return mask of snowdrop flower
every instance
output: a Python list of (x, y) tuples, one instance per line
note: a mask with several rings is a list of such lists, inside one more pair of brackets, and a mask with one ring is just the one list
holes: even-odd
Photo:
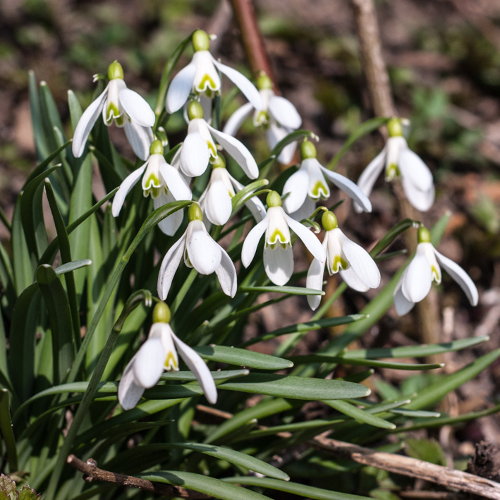
[[(234, 136), (246, 118), (253, 112), (253, 123), (255, 127), (261, 127), (265, 129), (267, 142), (270, 149), (274, 148), (276, 144), (289, 134), (301, 126), (302, 120), (294, 105), (288, 100), (283, 97), (275, 95), (271, 79), (262, 71), (257, 80), (257, 87), (259, 91), (261, 99), (261, 107), (256, 107), (250, 102), (243, 105), (234, 112), (227, 122), (223, 130), (227, 134)], [(281, 163), (287, 164), (291, 162), (296, 148), (296, 142), (292, 142), (283, 148), (278, 158)]]
[(231, 136), (217, 130), (209, 125), (203, 117), (204, 113), (202, 105), (196, 101), (190, 101), (187, 107), (187, 114), (189, 121), (187, 135), (181, 147), (176, 154), (173, 160), (174, 165), (178, 163), (182, 172), (189, 177), (197, 177), (204, 173), (210, 160), (218, 157), (216, 142), (235, 160), (249, 178), (254, 179), (258, 177), (259, 173), (257, 163), (247, 148), (239, 141)]
[(433, 281), (440, 285), (442, 276), (440, 267), (441, 265), (463, 290), (471, 305), (475, 306), (478, 302), (478, 292), (475, 285), (467, 273), (457, 264), (437, 251), (432, 244), (429, 231), (424, 227), (420, 227), (418, 231), (418, 242), (415, 255), (401, 277), (394, 294), (394, 301), (397, 313), (401, 315), (405, 314), (413, 308), (414, 304), (424, 299), (429, 292)]
[[(357, 184), (364, 193), (369, 196), (377, 178), (385, 167), (385, 181), (390, 181), (400, 176), (403, 189), (410, 203), (417, 209), (421, 211), (427, 211), (433, 204), (435, 193), (432, 175), (429, 169), (424, 163), (419, 156), (409, 149), (407, 142), (403, 135), (401, 120), (397, 118), (392, 118), (387, 125), (389, 137), (384, 148), (370, 163), (361, 174)], [(360, 211), (360, 204), (355, 204), (356, 211)]]
[[(177, 169), (167, 163), (163, 155), (163, 147), (161, 141), (155, 139), (150, 147), (150, 156), (144, 164), (125, 178), (114, 197), (112, 208), (112, 213), (115, 218), (119, 215), (125, 199), (127, 195), (142, 175), (142, 186), (144, 197), (151, 195), (155, 210), (167, 203), (175, 201), (192, 199), (192, 194), (188, 185)], [(159, 224), (160, 229), (166, 234), (171, 236), (176, 232), (182, 222), (183, 216), (182, 211), (179, 210), (163, 219)]]
[[(220, 154), (211, 162), (212, 168), (212, 173), (208, 184), (199, 201), (202, 209), (209, 222), (216, 225), (224, 225), (229, 219), (232, 212), (232, 199), (238, 191), (245, 187), (230, 175), (226, 168), (225, 162)], [(257, 222), (259, 222), (265, 217), (265, 208), (262, 202), (256, 197), (251, 197), (245, 204), (250, 211)]]
[(198, 203), (193, 203), (188, 210), (189, 223), (184, 234), (168, 251), (161, 264), (157, 284), (158, 296), (164, 301), (167, 296), (175, 273), (182, 259), (187, 267), (194, 268), (199, 274), (208, 275), (215, 272), (224, 293), (233, 298), (237, 288), (237, 279), (235, 267), (225, 250), (211, 238), (203, 222), (203, 213)]
[(118, 388), (118, 400), (125, 411), (134, 408), (140, 399), (145, 389), (153, 387), (159, 380), (164, 370), (179, 370), (177, 350), (188, 367), (195, 375), (207, 399), (211, 404), (215, 404), (217, 399), (217, 390), (211, 374), (203, 359), (195, 351), (176, 336), (170, 326), (170, 310), (164, 302), (157, 304), (153, 311), (153, 321), (148, 338), (126, 367)]
[(121, 64), (115, 61), (108, 68), (109, 83), (104, 90), (89, 106), (82, 115), (75, 129), (72, 145), (72, 151), (75, 158), (81, 157), (83, 153), (89, 134), (100, 114), (102, 114), (105, 125), (109, 126), (113, 123), (119, 127), (123, 127), (127, 138), (134, 152), (140, 159), (147, 160), (149, 147), (153, 139), (151, 128), (155, 121), (155, 115), (148, 103), (136, 92), (128, 89), (123, 79), (123, 70)]
[(292, 275), (294, 266), (290, 229), (300, 238), (316, 259), (325, 260), (325, 251), (316, 236), (304, 226), (286, 214), (282, 207), (281, 196), (275, 191), (271, 191), (267, 197), (268, 210), (265, 218), (254, 227), (248, 234), (243, 244), (241, 256), (242, 263), (245, 267), (249, 266), (253, 259), (260, 239), (265, 234), (263, 259), (266, 274), (273, 283), (280, 286), (286, 284)]
[(256, 108), (260, 107), (260, 96), (257, 90), (251, 82), (239, 72), (217, 61), (209, 52), (210, 44), (210, 37), (204, 30), (196, 30), (192, 36), (192, 44), (194, 51), (193, 60), (173, 78), (168, 89), (166, 99), (166, 109), (168, 113), (173, 113), (181, 108), (186, 102), (191, 93), (206, 96), (210, 98), (215, 94), (220, 93), (221, 83), (218, 71), (227, 76)]
[(309, 217), (314, 210), (316, 201), (330, 198), (330, 191), (326, 178), (353, 199), (367, 212), (371, 212), (371, 202), (356, 184), (347, 178), (322, 166), (316, 158), (317, 154), (315, 146), (312, 142), (305, 140), (300, 147), (302, 161), (298, 170), (288, 178), (283, 189), (283, 195), (287, 195), (283, 202), (285, 210), (295, 219), (299, 220)]
[[(348, 286), (357, 291), (364, 292), (371, 288), (377, 288), (380, 284), (381, 276), (376, 264), (368, 252), (348, 238), (339, 228), (336, 216), (330, 211), (325, 211), (322, 216), (322, 225), (325, 230), (325, 237), (322, 243), (326, 253), (326, 259), (314, 259), (309, 268), (306, 282), (306, 286), (313, 289), (322, 290), (324, 269), (326, 265), (329, 275), (339, 273)], [(321, 299), (320, 295), (307, 295), (309, 306), (314, 310), (318, 307)]]

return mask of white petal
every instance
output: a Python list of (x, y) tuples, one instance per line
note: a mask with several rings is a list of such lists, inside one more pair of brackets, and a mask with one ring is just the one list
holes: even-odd
[[(317, 259), (313, 259), (309, 268), (306, 281), (306, 287), (311, 289), (322, 290), (323, 286), (323, 277), (324, 273), (325, 261), (321, 261)], [(308, 303), (312, 310), (316, 310), (319, 305), (321, 301), (321, 295), (307, 295), (307, 299)], [(325, 245), (326, 238), (324, 243)]]
[(168, 89), (166, 99), (166, 109), (169, 114), (173, 113), (180, 109), (185, 104), (192, 89), (196, 70), (195, 65), (191, 62), (176, 75), (171, 82)]
[(136, 92), (130, 89), (126, 88), (119, 92), (119, 101), (125, 112), (130, 118), (134, 122), (143, 127), (153, 127), (155, 120), (155, 114), (145, 99)]
[(302, 123), (302, 120), (294, 105), (288, 100), (280, 96), (274, 95), (269, 101), (269, 111), (275, 120), (282, 125), (291, 129), (296, 129), (300, 127)]
[(207, 168), (210, 156), (208, 147), (206, 142), (199, 133), (190, 133), (187, 136), (182, 145), (180, 155), (180, 166), (183, 173), (190, 177), (196, 177), (202, 175)]
[(217, 181), (209, 184), (204, 202), (205, 213), (209, 221), (216, 225), (222, 225), (226, 223), (231, 216), (232, 206), (231, 198), (226, 187), (222, 181)]
[(340, 269), (339, 272), (342, 278), (349, 287), (359, 292), (364, 292), (368, 291), (370, 287), (358, 276), (352, 267), (347, 268), (349, 269)]
[(478, 302), (478, 290), (474, 283), (468, 274), (456, 263), (435, 250), (435, 254), (437, 259), (441, 265), (450, 275), (462, 289), (466, 295), (471, 305), (476, 306)]
[(275, 284), (279, 286), (285, 285), (289, 280), (293, 273), (294, 262), (293, 261), (293, 253), (291, 245), (287, 245), (284, 247), (278, 244), (274, 249), (265, 244), (263, 256), (265, 271), (270, 280)]
[(289, 213), (290, 217), (297, 221), (300, 221), (304, 219), (309, 218), (316, 207), (316, 201), (308, 197), (306, 197), (303, 204), (297, 211)]
[(253, 107), (251, 103), (246, 103), (239, 108), (231, 115), (223, 129), (224, 133), (229, 135), (234, 136), (246, 118), (252, 113)]
[[(292, 163), (295, 153), (297, 145), (296, 141), (293, 142), (288, 144), (282, 149), (282, 150), (278, 157), (278, 161), (281, 163), (286, 165)], [(288, 131), (286, 131), (285, 135), (288, 135)]]
[(368, 212), (372, 212), (372, 206), (370, 201), (360, 188), (353, 181), (342, 175), (331, 171), (321, 166), (321, 170), (326, 177), (334, 184), (343, 191), (356, 202), (359, 207), (362, 207), (363, 211)]
[(215, 271), (222, 289), (225, 294), (233, 298), (236, 293), (237, 289), (237, 276), (234, 264), (225, 250), (221, 248), (221, 262), (219, 267), (217, 267)]
[(144, 391), (144, 388), (136, 383), (133, 369), (136, 357), (135, 355), (126, 366), (118, 387), (118, 397), (120, 404), (124, 410), (128, 410), (134, 408), (139, 401)]
[(316, 259), (324, 261), (326, 258), (325, 250), (320, 241), (314, 233), (313, 233), (301, 223), (293, 219), (289, 216), (285, 215), (285, 219), (289, 226), (302, 241), (310, 252)]
[(198, 93), (204, 93), (208, 91), (216, 92), (220, 92), (221, 84), (220, 77), (214, 65), (213, 58), (208, 50), (201, 50), (194, 53), (193, 58), (193, 62), (196, 68), (193, 85), (193, 89)]
[(74, 158), (79, 158), (83, 153), (88, 137), (102, 109), (104, 101), (108, 92), (107, 86), (104, 91), (92, 102), (81, 116), (75, 129), (72, 142), (72, 150)]
[(397, 314), (401, 316), (409, 312), (414, 306), (414, 302), (409, 301), (402, 293), (402, 284), (401, 281), (398, 285), (394, 294), (394, 303), (396, 310)]
[(182, 176), (177, 169), (167, 163), (163, 160), (160, 164), (159, 170), (163, 181), (172, 195), (174, 200), (192, 200), (192, 194), (191, 190)]
[(117, 217), (120, 212), (125, 199), (127, 195), (142, 175), (146, 168), (146, 164), (141, 167), (135, 170), (124, 179), (114, 197), (112, 205), (112, 216)]
[(209, 125), (208, 127), (210, 131), (217, 141), (238, 164), (249, 178), (254, 179), (258, 178), (259, 172), (258, 167), (256, 162), (249, 150), (238, 140), (231, 136), (222, 132), (218, 131)]
[(283, 128), (273, 121), (271, 121), (267, 130), (266, 131), (266, 138), (268, 145), (271, 150), (288, 134), (287, 130)]
[(176, 242), (172, 245), (163, 259), (159, 270), (157, 288), (158, 295), (161, 300), (166, 300), (173, 278), (183, 256), (186, 239), (186, 233)]
[[(384, 162), (386, 154), (386, 148), (384, 148), (368, 165), (364, 170), (361, 175), (357, 183), (358, 186), (363, 193), (367, 196), (369, 196), (372, 190), (376, 180), (384, 168)], [(356, 203), (354, 205), (355, 210), (358, 212), (362, 211), (362, 207)]]
[(194, 268), (201, 274), (206, 275), (213, 273), (220, 264), (221, 260), (221, 248), (212, 238), (208, 233), (202, 221), (194, 220), (189, 223), (187, 232), (186, 249), (189, 260)]
[(313, 199), (327, 199), (330, 195), (330, 190), (326, 180), (322, 172), (322, 166), (316, 158), (307, 158), (302, 161), (301, 167), (306, 169), (309, 177), (308, 196)]
[(259, 242), (263, 235), (266, 231), (268, 224), (268, 218), (267, 216), (252, 229), (248, 234), (245, 239), (243, 243), (241, 254), (241, 261), (244, 267), (248, 267), (252, 261), (255, 255), (256, 250)]
[(309, 176), (307, 170), (301, 167), (287, 179), (283, 188), (283, 197), (287, 195), (283, 202), (283, 206), (287, 213), (295, 212), (303, 205), (307, 195), (309, 184)]
[(180, 355), (188, 367), (195, 375), (203, 391), (208, 402), (215, 404), (217, 400), (217, 390), (212, 376), (206, 364), (199, 354), (181, 340), (174, 334), (172, 334), (176, 346)]
[(214, 59), (214, 63), (218, 70), (227, 76), (240, 90), (245, 96), (255, 109), (262, 109), (262, 103), (260, 95), (258, 91), (254, 85), (242, 74), (238, 71), (225, 65)]
[[(380, 284), (381, 276), (378, 268), (375, 262), (368, 252), (360, 246), (342, 234), (341, 242), (343, 254), (350, 265), (353, 271), (364, 285), (369, 288), (377, 288)], [(355, 286), (351, 287), (360, 291), (365, 291), (367, 290), (360, 290)]]
[(402, 280), (402, 293), (408, 301), (416, 303), (422, 300), (426, 297), (430, 290), (432, 282), (432, 276), (431, 267), (425, 255), (422, 251), (419, 251), (419, 247), (418, 245), (416, 254), (405, 271)]
[[(169, 236), (173, 236), (182, 224), (183, 218), (183, 210), (181, 209), (169, 215), (163, 219), (158, 223), (158, 226), (163, 233)], [(170, 192), (164, 193), (163, 192), (153, 199), (154, 208), (156, 209), (168, 203), (172, 202), (176, 200)]]
[(432, 175), (429, 169), (417, 154), (416, 154), (407, 147), (401, 149), (400, 153), (398, 166), (402, 177), (411, 180), (411, 183), (421, 191), (426, 191), (430, 189), (433, 184), (433, 180)]
[(405, 177), (402, 177), (402, 185), (405, 193), (409, 201), (416, 209), (422, 211), (428, 211), (434, 202), (435, 194), (434, 186), (432, 184), (427, 191), (423, 191), (417, 188), (411, 181), (412, 180)]
[(136, 155), (144, 161), (148, 159), (149, 155), (150, 146), (153, 140), (153, 135), (150, 127), (144, 127), (133, 122), (126, 121), (124, 124), (124, 131), (128, 141)]
[(149, 388), (154, 386), (158, 381), (163, 371), (166, 355), (160, 338), (149, 338), (140, 348), (136, 355), (133, 369), (136, 383), (143, 388)]

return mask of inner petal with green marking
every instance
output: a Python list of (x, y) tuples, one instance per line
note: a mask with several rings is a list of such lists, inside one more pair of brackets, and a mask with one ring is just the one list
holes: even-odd
[(436, 265), (431, 265), (432, 280), (438, 284), (442, 283), (441, 282), (441, 275), (440, 268), (435, 266)]
[(124, 118), (123, 114), (115, 103), (111, 102), (108, 102), (105, 113), (104, 118), (105, 123), (108, 127), (114, 121), (116, 125), (120, 127), (124, 125)]
[(385, 173), (385, 177), (386, 181), (391, 181), (395, 178), (399, 176), (400, 176), (400, 171), (398, 165), (394, 163), (390, 163), (386, 168)]
[(164, 365), (166, 370), (173, 370), (177, 371), (179, 369), (178, 366), (178, 361), (177, 357), (173, 351), (169, 351), (167, 354)]
[(329, 189), (327, 185), (323, 182), (321, 180), (317, 180), (311, 188), (309, 193), (311, 198), (316, 199), (327, 199), (329, 196)]
[(331, 271), (332, 273), (336, 273), (340, 271), (341, 270), (346, 270), (349, 266), (348, 262), (343, 258), (339, 255), (335, 255), (332, 262)]
[(208, 140), (206, 141), (210, 152), (210, 155), (214, 158), (216, 158), (218, 156), (218, 152), (214, 142), (210, 140)]
[(204, 74), (201, 79), (196, 86), (195, 89), (198, 92), (205, 92), (209, 90), (215, 91), (219, 90), (217, 85), (213, 79), (209, 74)]
[(253, 122), (255, 127), (267, 127), (269, 124), (269, 115), (267, 111), (265, 110), (259, 110), (254, 113), (254, 115)]

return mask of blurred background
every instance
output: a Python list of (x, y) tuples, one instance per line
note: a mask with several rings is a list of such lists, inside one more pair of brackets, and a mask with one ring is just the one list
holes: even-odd
[[(480, 288), (480, 305), (470, 310), (459, 288), (446, 278), (442, 300), (443, 340), (491, 334), (490, 342), (447, 359), (452, 369), (473, 360), (474, 356), (499, 345), (500, 293), (500, 173), (500, 3), (486, 0), (382, 0), (376, 2), (382, 40), (396, 105), (400, 115), (411, 119), (410, 145), (433, 170), (437, 186), (437, 202), (424, 220), (430, 226), (449, 210), (452, 215), (440, 250), (467, 270)], [(73, 89), (85, 107), (90, 102), (93, 91), (92, 74), (105, 73), (109, 63), (116, 58), (124, 65), (126, 82), (154, 104), (160, 76), (168, 55), (193, 29), (202, 28), (219, 34), (214, 55), (248, 73), (236, 26), (223, 2), (204, 0), (107, 0), (81, 1), (57, 0), (4, 0), (0, 5), (0, 205), (9, 216), (17, 192), (35, 163), (28, 98), (27, 73), (30, 69), (50, 86), (62, 115), (68, 117), (66, 91)], [(282, 93), (296, 105), (304, 120), (304, 126), (320, 136), (319, 157), (326, 163), (356, 126), (373, 116), (358, 52), (352, 8), (347, 0), (257, 0), (259, 21)], [(374, 195), (374, 218), (349, 216), (349, 229), (358, 241), (370, 244), (396, 222), (394, 202), (386, 187), (379, 183)], [(462, 388), (453, 409), (459, 413), (480, 409), (499, 396), (500, 366), (495, 364), (490, 372)], [(354, 180), (384, 144), (378, 133), (362, 138), (343, 160), (340, 171)], [(467, 454), (473, 442), (483, 438), (500, 443), (500, 427), (494, 416), (468, 425), (450, 446)], [(391, 312), (373, 332), (378, 335), (377, 344), (414, 342), (411, 319), (398, 320)], [(344, 306), (350, 313), (360, 309), (366, 300), (361, 296), (346, 294)], [(271, 328), (278, 319), (270, 312), (259, 318), (259, 328)], [(265, 157), (265, 143), (256, 142), (258, 161)], [(313, 335), (309, 349), (322, 339)], [(301, 304), (303, 319), (310, 314)], [(191, 54), (188, 50), (179, 68)], [(364, 340), (369, 344), (376, 334)], [(389, 263), (384, 271), (393, 271)]]

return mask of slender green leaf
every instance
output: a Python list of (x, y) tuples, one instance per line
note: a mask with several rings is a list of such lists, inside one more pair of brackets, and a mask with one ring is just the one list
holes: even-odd
[(286, 136), (275, 145), (271, 152), (269, 156), (273, 159), (277, 159), (281, 153), (284, 148), (289, 144), (303, 138), (312, 138), (316, 137), (314, 133), (308, 130), (296, 130)]
[(232, 464), (238, 465), (255, 472), (277, 479), (288, 481), (290, 477), (279, 469), (261, 460), (241, 452), (233, 450), (229, 448), (214, 445), (195, 443), (184, 442), (180, 443), (170, 443), (167, 445), (195, 451), (224, 460)]
[(5, 389), (0, 389), (0, 431), (3, 437), (3, 440), (5, 444), (10, 473), (18, 472), (18, 459), (17, 454), (16, 441), (13, 430), (10, 412), (10, 393)]
[(229, 390), (269, 395), (279, 397), (284, 397), (292, 399), (318, 400), (339, 399), (362, 397), (370, 395), (370, 390), (366, 387), (355, 383), (336, 380), (308, 378), (270, 374), (261, 374), (255, 373), (245, 377), (242, 381), (234, 380), (221, 384), (218, 388)]
[(269, 181), (266, 179), (259, 179), (254, 181), (246, 186), (240, 191), (236, 193), (232, 200), (232, 214), (236, 213), (246, 202), (254, 196), (253, 192), (269, 184)]
[(83, 259), (85, 260), (80, 260), (76, 261), (68, 262), (54, 269), (54, 270), (57, 275), (61, 275), (75, 270), (80, 269), (83, 267), (90, 266), (93, 262), (89, 259)]
[(395, 429), (396, 425), (390, 422), (365, 411), (345, 401), (324, 401), (327, 405), (344, 414), (352, 418), (358, 422), (385, 429)]
[(182, 471), (160, 471), (156, 472), (150, 472), (138, 475), (138, 476), (151, 481), (181, 486), (187, 489), (197, 491), (209, 495), (210, 497), (225, 500), (234, 500), (238, 499), (253, 500), (270, 500), (268, 497), (244, 488), (238, 487), (208, 476)]
[(210, 345), (208, 346), (198, 346), (193, 348), (205, 359), (245, 367), (266, 370), (279, 370), (292, 367), (293, 363), (285, 359), (240, 348), (223, 346)]
[(286, 482), (274, 479), (264, 478), (253, 476), (224, 478), (224, 482), (255, 486), (263, 488), (276, 490), (292, 494), (302, 496), (306, 498), (322, 500), (367, 500), (372, 497), (361, 496), (347, 493), (337, 492), (320, 488), (293, 482)]
[(379, 255), (388, 247), (393, 243), (395, 239), (408, 229), (412, 227), (418, 227), (418, 223), (414, 222), (415, 221), (409, 219), (405, 219), (397, 224), (388, 231), (380, 241), (374, 246), (370, 252), (371, 255), (375, 257)]
[(238, 289), (243, 292), (253, 292), (270, 293), (272, 292), (289, 294), (296, 295), (323, 295), (326, 293), (320, 290), (319, 290), (302, 287), (290, 286), (280, 286), (271, 285), (267, 286), (242, 286)]

